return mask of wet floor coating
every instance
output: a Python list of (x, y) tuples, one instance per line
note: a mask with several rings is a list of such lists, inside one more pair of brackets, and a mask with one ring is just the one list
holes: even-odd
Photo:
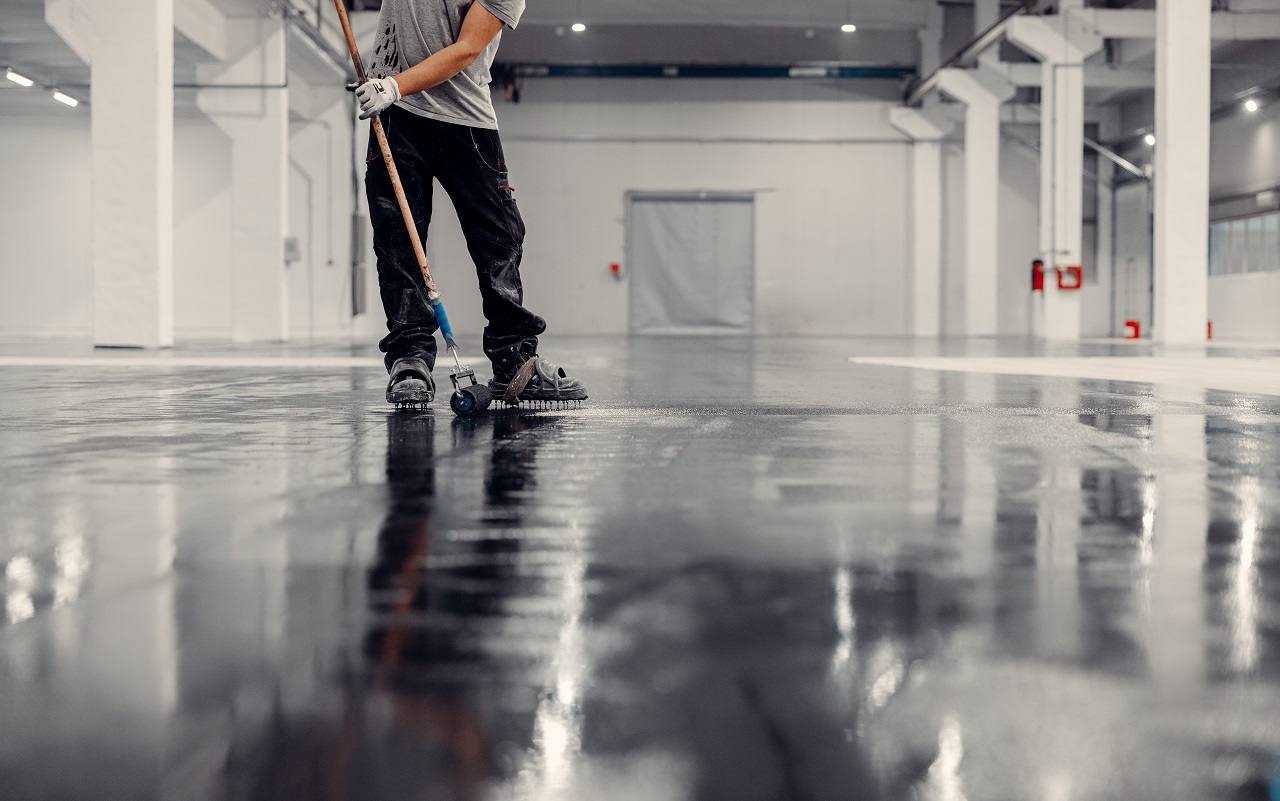
[[(1272, 799), (1280, 772), (1280, 398), (1128, 382), (956, 373), (848, 363), (851, 355), (1030, 355), (1023, 344), (658, 339), (559, 342), (545, 349), (593, 387), (590, 407), (569, 413), (501, 413), (459, 422), (441, 402), (433, 412), (397, 413), (380, 402), (385, 377), (365, 365), (282, 370), (233, 360), (373, 354), (295, 349), (182, 352), (224, 360), (212, 367), (0, 367), (0, 798), (223, 799)], [(1099, 344), (1055, 355), (1127, 355), (1146, 351)]]

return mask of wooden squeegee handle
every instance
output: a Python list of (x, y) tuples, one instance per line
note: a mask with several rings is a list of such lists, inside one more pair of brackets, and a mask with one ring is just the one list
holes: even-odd
[[(434, 283), (426, 255), (396, 166), (380, 118), (376, 116), (372, 118), (372, 127), (380, 148), (412, 245), (416, 257), (429, 295), (438, 295)], [(334, 0), (347, 42), (359, 84), (367, 83), (367, 76), (352, 29), (347, 11), (343, 0)]]

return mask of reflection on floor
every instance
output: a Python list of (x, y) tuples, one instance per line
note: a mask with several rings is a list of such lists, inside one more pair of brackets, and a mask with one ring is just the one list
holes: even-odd
[[(380, 402), (383, 379), (365, 350), (273, 349), (180, 352), (178, 364), (149, 364), (146, 353), (111, 367), (89, 353), (74, 365), (0, 363), (0, 796), (5, 798), (306, 799), (1270, 799), (1280, 784), (1280, 398), (1108, 380), (945, 372), (849, 362), (849, 356), (1037, 356), (1022, 343), (916, 343), (883, 341), (617, 340), (550, 343), (546, 355), (577, 370), (595, 391), (589, 409), (570, 413), (496, 413), (474, 421), (455, 420), (444, 405), (425, 413), (395, 413)], [(1055, 357), (1143, 353), (1100, 343)]]

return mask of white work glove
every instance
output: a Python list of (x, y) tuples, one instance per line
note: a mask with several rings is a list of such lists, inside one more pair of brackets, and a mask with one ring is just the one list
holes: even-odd
[(365, 120), (380, 114), (402, 98), (397, 82), (392, 78), (375, 78), (358, 87), (355, 92), (360, 108), (361, 113), (359, 119)]

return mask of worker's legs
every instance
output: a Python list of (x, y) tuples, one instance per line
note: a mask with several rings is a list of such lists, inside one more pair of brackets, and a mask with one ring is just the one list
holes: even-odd
[[(366, 187), (372, 224), (380, 290), (389, 332), (380, 344), (389, 372), (397, 361), (420, 359), (429, 371), (434, 367), (437, 347), (434, 335), (439, 326), (426, 296), (426, 288), (385, 163), (376, 140), (371, 133), (366, 180)], [(394, 107), (381, 116), (410, 208), (420, 236), (425, 244), (432, 210), (432, 176), (426, 154), (435, 144), (424, 118)]]
[(455, 206), (477, 273), (487, 325), (484, 332), (483, 349), (493, 363), (495, 377), (512, 374), (537, 353), (538, 338), (546, 329), (545, 320), (523, 307), (523, 291), (520, 272), (525, 228), (514, 198), (497, 131), (434, 122), (439, 149), (431, 154), (431, 168)]

